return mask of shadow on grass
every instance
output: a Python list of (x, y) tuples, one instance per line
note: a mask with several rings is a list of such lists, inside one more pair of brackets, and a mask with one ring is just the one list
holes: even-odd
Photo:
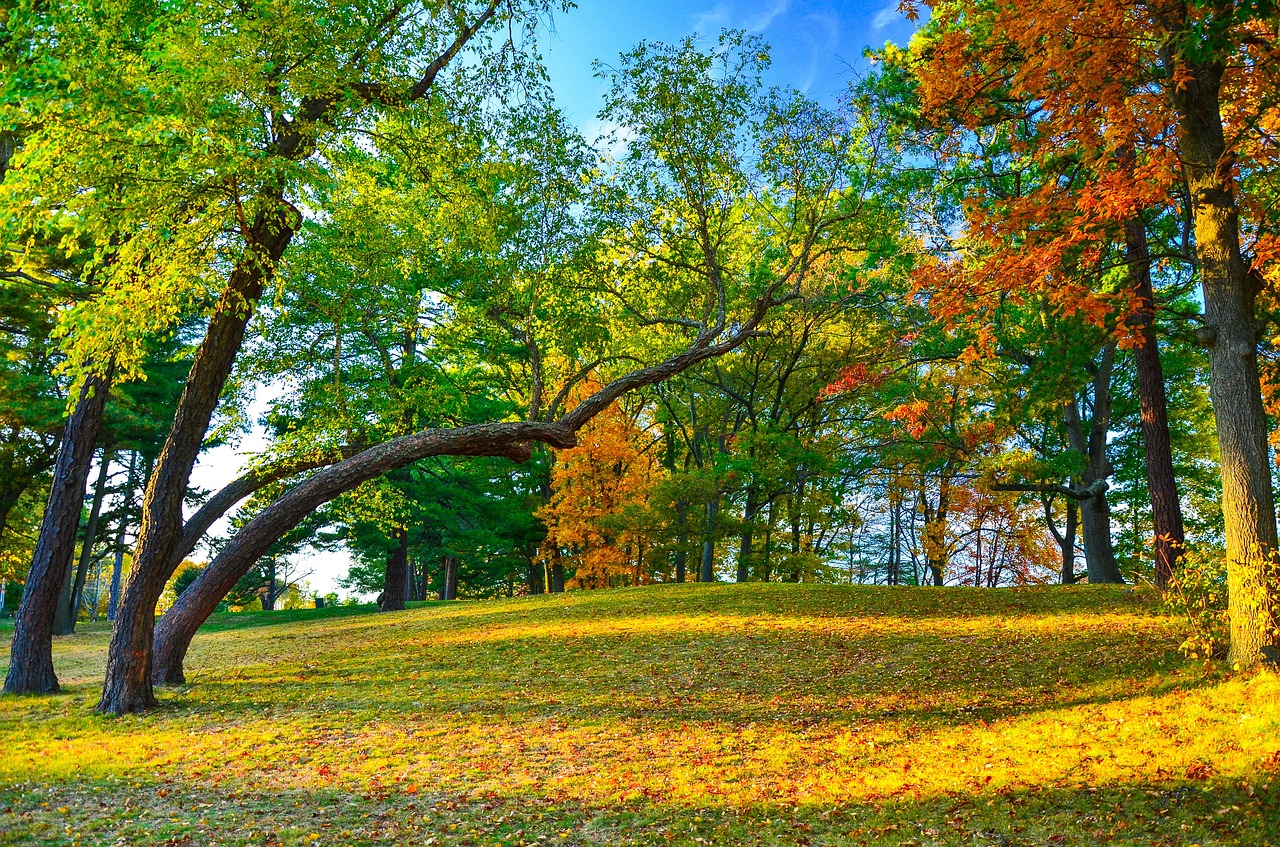
[(177, 780), (95, 781), (0, 790), (0, 831), (9, 845), (129, 844), (134, 845), (184, 845), (207, 844), (336, 845), (431, 844), (446, 847), (481, 845), (755, 845), (777, 847), (877, 847), (989, 845), (1000, 847), (1039, 847), (1229, 845), (1259, 847), (1280, 843), (1280, 801), (1275, 774), (1255, 774), (1249, 778), (1169, 779), (1091, 786), (1050, 786), (1014, 791), (965, 790), (938, 796), (853, 797), (837, 804), (727, 804), (712, 793), (698, 804), (673, 803), (659, 794), (606, 803), (538, 789), (515, 792), (407, 787), (408, 783), (361, 792), (278, 790), (233, 782), (213, 786)]

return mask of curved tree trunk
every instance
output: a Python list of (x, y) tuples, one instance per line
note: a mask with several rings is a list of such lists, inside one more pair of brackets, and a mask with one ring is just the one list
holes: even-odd
[(295, 222), (282, 206), (275, 206), (273, 212), (260, 215), (248, 235), (246, 253), (232, 273), (214, 311), (205, 336), (196, 353), (170, 431), (146, 486), (138, 540), (131, 571), (118, 605), (103, 692), (96, 711), (118, 715), (147, 709), (155, 703), (151, 687), (150, 649), (154, 628), (156, 603), (180, 558), (173, 560), (183, 541), (183, 504), (194, 464), (222, 391), (244, 339), (246, 327), (264, 285), (294, 234)]
[(235, 535), (166, 613), (155, 631), (153, 681), (175, 685), (184, 681), (182, 661), (194, 633), (232, 587), (277, 540), (325, 502), (363, 482), (426, 457), (442, 455), (500, 456), (523, 462), (529, 456), (528, 441), (539, 440), (561, 447), (573, 446), (573, 433), (556, 424), (501, 423), (442, 430), (428, 430), (398, 438), (367, 450), (320, 471), (275, 500)]
[(1148, 485), (1151, 500), (1155, 550), (1155, 585), (1161, 589), (1167, 586), (1185, 543), (1184, 527), (1173, 464), (1164, 376), (1154, 327), (1155, 307), (1145, 223), (1139, 215), (1126, 222), (1126, 250), (1132, 287), (1137, 299), (1137, 309), (1132, 319), (1140, 335), (1140, 342), (1134, 351), (1137, 372)]
[[(774, 296), (781, 279), (758, 298), (749, 317), (727, 332), (724, 318), (700, 331), (686, 349), (658, 363), (632, 371), (608, 383), (554, 423), (520, 422), (482, 424), (452, 429), (431, 429), (400, 437), (375, 446), (320, 471), (282, 495), (236, 534), (154, 628), (154, 655), (151, 643), (130, 646), (130, 681), (118, 694), (109, 671), (108, 684), (99, 711), (126, 712), (147, 708), (153, 701), (151, 682), (178, 683), (184, 681), (182, 662), (195, 632), (235, 583), (272, 544), (323, 503), (363, 482), (427, 457), (439, 455), (498, 456), (525, 462), (531, 455), (530, 442), (540, 442), (565, 449), (576, 444), (576, 432), (627, 392), (666, 380), (702, 361), (728, 353), (753, 336), (771, 308), (781, 302)], [(563, 571), (553, 566), (553, 590), (563, 591)], [(137, 685), (131, 674), (146, 667), (145, 687)]]
[(55, 465), (53, 481), (26, 584), (16, 617), (9, 666), (3, 693), (57, 693), (59, 688), (52, 662), (53, 625), (67, 572), (73, 556), (86, 483), (107, 400), (112, 370), (110, 366), (105, 377), (91, 377), (85, 380), (75, 408), (67, 423)]
[(1262, 403), (1257, 353), (1259, 327), (1255, 310), (1256, 291), (1241, 255), (1239, 213), (1235, 195), (1234, 158), (1227, 148), (1222, 122), (1220, 94), (1224, 65), (1209, 58), (1166, 55), (1170, 95), (1179, 120), (1179, 142), (1189, 189), (1202, 284), (1210, 362), (1210, 394), (1218, 435), (1223, 496), (1222, 503), (1227, 552), (1231, 641), (1229, 662), (1246, 668), (1261, 660), (1264, 648), (1276, 647), (1275, 621), (1280, 592), (1270, 573), (1269, 559), (1277, 549), (1276, 509), (1273, 497), (1267, 417)]

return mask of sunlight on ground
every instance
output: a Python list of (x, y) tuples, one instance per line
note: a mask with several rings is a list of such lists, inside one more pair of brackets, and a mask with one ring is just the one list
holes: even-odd
[(165, 708), (150, 717), (111, 720), (89, 715), (101, 676), (107, 635), (102, 629), (58, 641), (57, 664), (68, 693), (55, 698), (0, 700), (0, 784), (0, 828), (18, 843), (321, 844), (428, 842), (442, 844), (622, 843), (889, 844), (1277, 844), (1280, 684), (1271, 672), (1228, 678), (1177, 657), (1178, 632), (1144, 593), (1111, 588), (984, 591), (752, 585), (641, 589), (429, 607), (391, 615), (294, 613), (289, 624), (257, 625), (271, 616), (224, 617), (196, 639), (187, 668), (191, 686), (164, 692)]

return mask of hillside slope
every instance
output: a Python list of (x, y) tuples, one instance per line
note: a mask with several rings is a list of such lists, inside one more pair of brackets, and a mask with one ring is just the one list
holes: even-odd
[(348, 609), (219, 617), (196, 639), (188, 664), (189, 686), (163, 693), (164, 709), (143, 718), (105, 719), (93, 715), (108, 634), (100, 627), (58, 642), (55, 660), (68, 693), (51, 699), (0, 699), (0, 844), (632, 844), (891, 845), (1280, 844), (1280, 683), (1271, 671), (1228, 677), (1178, 657), (1176, 626), (1159, 615), (1150, 594), (1119, 588), (1049, 588), (1008, 591), (855, 588), (756, 584), (739, 586), (669, 586), (477, 603), (434, 604), (389, 616)]

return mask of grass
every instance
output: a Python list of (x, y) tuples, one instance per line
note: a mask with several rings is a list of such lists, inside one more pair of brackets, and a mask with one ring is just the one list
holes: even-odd
[(436, 604), (384, 616), (365, 608), (216, 616), (197, 638), (187, 665), (191, 685), (163, 692), (164, 707), (149, 716), (110, 719), (93, 716), (108, 634), (101, 625), (57, 642), (55, 659), (66, 693), (52, 698), (0, 699), (0, 844), (328, 845), (369, 844), (482, 845), (1147, 845), (1280, 844), (1280, 685), (1272, 670), (1234, 676), (1178, 657), (1178, 630), (1145, 592), (1106, 587), (1004, 591), (852, 588), (784, 585), (688, 586), (568, 594), (497, 602)]

